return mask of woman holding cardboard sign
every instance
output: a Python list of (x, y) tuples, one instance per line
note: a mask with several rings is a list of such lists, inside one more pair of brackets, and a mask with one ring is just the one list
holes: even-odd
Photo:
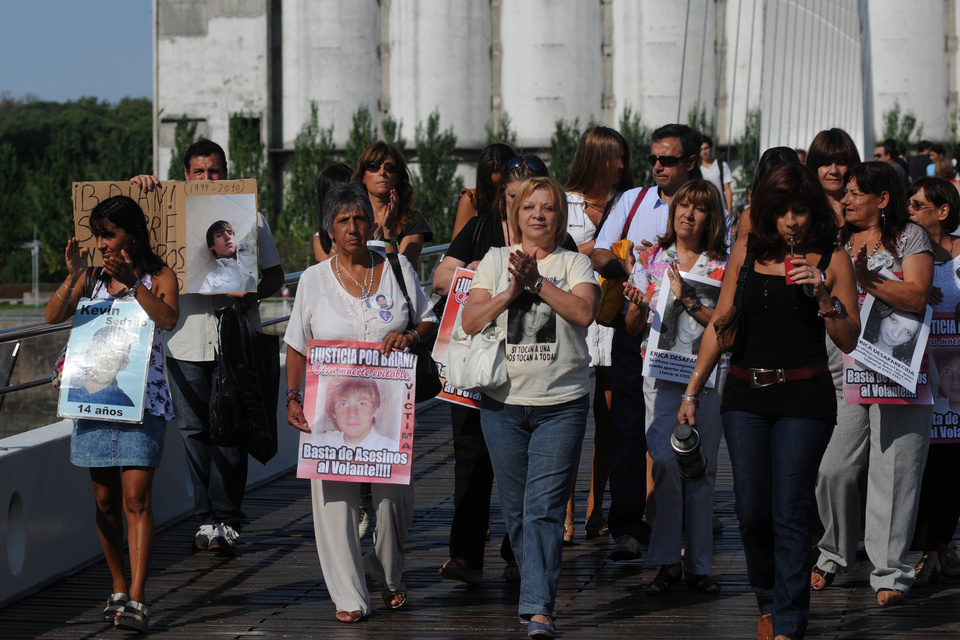
[[(856, 560), (856, 547), (860, 532), (861, 498), (860, 479), (867, 474), (865, 547), (874, 568), (870, 580), (880, 606), (899, 604), (914, 582), (914, 569), (905, 559), (915, 525), (922, 474), (929, 442), (933, 405), (913, 404), (840, 404), (837, 423), (821, 465), (816, 492), (819, 512), (825, 531), (819, 543), (820, 554), (809, 581), (812, 588), (819, 591), (830, 585), (835, 575), (851, 568)], [(897, 311), (915, 314), (924, 312), (932, 285), (934, 261), (930, 242), (923, 228), (909, 221), (903, 185), (889, 163), (868, 161), (848, 172), (843, 203), (846, 222), (839, 236), (853, 262), (859, 288)], [(878, 272), (885, 267), (902, 280), (886, 278)], [(936, 367), (930, 367), (931, 387), (937, 387)]]
[[(144, 397), (144, 418), (137, 424), (81, 419), (75, 420), (71, 448), (71, 463), (89, 468), (97, 507), (96, 520), (99, 536), (113, 580), (113, 591), (103, 612), (103, 620), (129, 630), (145, 631), (150, 623), (144, 592), (153, 543), (154, 525), (151, 503), (152, 480), (162, 454), (167, 421), (173, 416), (173, 408), (164, 374), (163, 345), (165, 330), (174, 329), (179, 316), (177, 277), (152, 250), (143, 212), (134, 200), (124, 196), (115, 196), (101, 202), (91, 212), (90, 225), (103, 260), (103, 270), (89, 288), (86, 279), (95, 277), (87, 269), (88, 252), (75, 237), (68, 242), (65, 253), (68, 275), (48, 303), (45, 312), (46, 322), (56, 324), (73, 316), (86, 288), (93, 299), (132, 298), (140, 305), (155, 325)], [(131, 577), (128, 583), (124, 566), (122, 512), (127, 518)]]
[(760, 609), (757, 638), (771, 640), (776, 636), (796, 640), (803, 638), (809, 616), (808, 553), (811, 529), (812, 495), (820, 460), (836, 419), (837, 401), (828, 363), (826, 336), (847, 353), (855, 348), (860, 326), (855, 310), (857, 302), (853, 270), (842, 249), (836, 248), (836, 220), (814, 172), (801, 165), (781, 165), (771, 170), (757, 186), (751, 202), (753, 233), (735, 245), (727, 266), (714, 319), (706, 326), (694, 372), (687, 384), (677, 419), (684, 424), (699, 425), (702, 386), (722, 355), (716, 327), (725, 327), (735, 308), (740, 317), (720, 406), (722, 424), (732, 464), (737, 511), (749, 578)]
[[(697, 426), (708, 467), (706, 475), (698, 480), (685, 480), (681, 475), (670, 443), (685, 383), (645, 374), (643, 391), (646, 411), (646, 435), (648, 451), (653, 460), (653, 473), (657, 512), (651, 534), (646, 564), (661, 566), (657, 576), (647, 588), (648, 595), (660, 595), (680, 581), (684, 574), (691, 589), (706, 593), (717, 593), (721, 587), (711, 578), (713, 541), (712, 520), (714, 487), (721, 432), (718, 391), (714, 390), (702, 397)], [(688, 323), (697, 329), (691, 333), (691, 343), (699, 343), (704, 329), (713, 317), (715, 302), (705, 304), (694, 288), (682, 278), (680, 271), (718, 281), (722, 280), (727, 257), (725, 218), (720, 193), (713, 184), (705, 180), (693, 180), (680, 188), (671, 203), (666, 232), (655, 245), (640, 251), (633, 275), (633, 285), (624, 284), (625, 294), (630, 301), (626, 316), (627, 330), (633, 335), (640, 335), (659, 312), (661, 318), (660, 345), (647, 345), (647, 359), (652, 357), (650, 349), (656, 346), (662, 351), (679, 352), (680, 328)], [(670, 287), (673, 299), (670, 304), (681, 314), (671, 322), (658, 307), (662, 286)], [(681, 566), (682, 529), (685, 533), (685, 570)], [(669, 329), (675, 339), (670, 346), (661, 344)]]
[[(403, 255), (399, 257), (403, 282), (398, 281), (392, 268), (383, 257), (368, 249), (375, 217), (366, 190), (357, 183), (336, 186), (326, 195), (321, 216), (322, 226), (338, 249), (333, 258), (309, 267), (301, 276), (285, 339), (287, 346), (287, 397), (288, 422), (302, 432), (313, 432), (303, 412), (301, 389), (310, 339), (379, 342), (382, 354), (406, 349), (430, 337), (436, 329), (436, 318), (420, 288), (416, 273)], [(371, 613), (370, 599), (365, 582), (357, 523), (359, 519), (360, 483), (311, 479), (315, 535), (324, 578), (336, 608), (336, 620), (347, 623), (357, 622)], [(407, 598), (403, 574), (405, 534), (413, 516), (413, 487), (409, 484), (372, 484), (372, 496), (378, 522), (374, 553), (369, 557), (372, 576), (383, 585), (382, 599), (391, 610), (403, 606)], [(381, 295), (393, 303), (386, 310), (374, 301)], [(416, 326), (408, 328), (409, 317), (415, 318)], [(408, 293), (412, 309), (408, 309), (404, 289)], [(353, 420), (361, 422), (355, 411)], [(338, 428), (344, 427), (334, 418)]]
[[(530, 637), (554, 637), (553, 615), (562, 554), (562, 524), (585, 429), (588, 406), (589, 376), (586, 331), (595, 316), (600, 293), (588, 257), (560, 247), (566, 235), (567, 200), (560, 184), (549, 178), (532, 178), (521, 185), (510, 210), (509, 227), (517, 244), (502, 248), (491, 248), (480, 262), (462, 318), (462, 330), (473, 336), (493, 321), (508, 334), (506, 342), (507, 384), (484, 392), (481, 401), (481, 423), (499, 489), (501, 508), (521, 573), (520, 618), (529, 623)], [(510, 338), (507, 328), (512, 317), (529, 313), (523, 299), (538, 298), (548, 305), (554, 330), (550, 337), (538, 333), (534, 344)]]

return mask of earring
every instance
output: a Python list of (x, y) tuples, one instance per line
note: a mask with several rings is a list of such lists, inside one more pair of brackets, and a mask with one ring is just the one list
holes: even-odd
[(881, 227), (885, 226), (886, 219), (885, 214), (885, 209), (881, 209), (880, 214), (880, 219)]

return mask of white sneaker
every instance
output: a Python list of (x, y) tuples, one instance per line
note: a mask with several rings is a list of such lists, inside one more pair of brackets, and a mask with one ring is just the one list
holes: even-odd
[(208, 550), (211, 543), (216, 538), (217, 534), (216, 528), (212, 525), (208, 524), (204, 524), (199, 527), (192, 544), (194, 550), (203, 551)]
[(216, 526), (216, 536), (211, 542), (208, 548), (212, 551), (216, 551), (220, 556), (233, 556), (236, 551), (236, 545), (240, 535), (232, 526), (221, 523)]

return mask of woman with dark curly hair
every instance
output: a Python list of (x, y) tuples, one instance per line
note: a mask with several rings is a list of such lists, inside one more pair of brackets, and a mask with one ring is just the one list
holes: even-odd
[[(861, 477), (867, 476), (864, 546), (874, 567), (870, 580), (880, 606), (899, 604), (914, 582), (914, 568), (905, 561), (916, 519), (922, 472), (926, 460), (933, 405), (909, 404), (840, 404), (836, 426), (820, 466), (816, 494), (820, 517), (825, 531), (819, 543), (820, 554), (809, 581), (814, 591), (828, 587), (836, 574), (853, 567), (861, 529)], [(923, 314), (931, 289), (934, 262), (930, 241), (923, 228), (909, 221), (902, 181), (886, 162), (867, 162), (855, 167), (847, 174), (845, 194), (842, 201), (846, 223), (838, 236), (853, 262), (858, 288), (901, 313)], [(883, 267), (899, 276), (899, 280), (887, 278), (878, 273)], [(930, 385), (938, 385), (935, 366), (930, 369)], [(834, 382), (839, 396), (843, 389), (838, 370)]]
[(366, 187), (374, 211), (375, 225), (373, 232), (373, 244), (375, 249), (382, 243), (384, 253), (400, 252), (416, 269), (424, 242), (433, 240), (433, 233), (425, 219), (415, 208), (414, 195), (408, 168), (400, 150), (385, 141), (377, 141), (364, 150), (354, 167), (352, 179)]

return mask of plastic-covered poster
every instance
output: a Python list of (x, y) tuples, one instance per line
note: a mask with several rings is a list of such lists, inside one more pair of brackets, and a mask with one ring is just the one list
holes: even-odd
[[(705, 328), (683, 306), (674, 296), (667, 277), (664, 277), (657, 301), (656, 310), (652, 319), (643, 368), (644, 376), (684, 383), (688, 382), (695, 367), (701, 341)], [(711, 278), (697, 276), (681, 272), (683, 279), (694, 292), (704, 307), (715, 308), (719, 297), (721, 282)], [(704, 386), (711, 388), (715, 387), (720, 367), (716, 367)]]
[(384, 357), (379, 350), (379, 343), (311, 340), (308, 344), (305, 393), (303, 411), (311, 433), (301, 433), (298, 456), (297, 478), (393, 484), (410, 484), (413, 451), (416, 355), (401, 350)]
[(457, 267), (454, 274), (449, 294), (447, 298), (432, 355), (434, 359), (439, 365), (443, 388), (437, 398), (453, 403), (475, 408), (479, 408), (481, 394), (468, 392), (459, 389), (448, 383), (445, 376), (445, 370), (448, 363), (448, 349), (453, 332), (461, 326), (461, 313), (467, 302), (469, 291), (475, 271)]
[(114, 299), (110, 300), (84, 300), (79, 303), (68, 342), (58, 406), (58, 415), (67, 418), (81, 418), (135, 423), (142, 422), (146, 381), (154, 329), (154, 323), (136, 300)]
[(934, 400), (934, 409), (931, 430), (931, 443), (960, 443), (960, 330), (958, 326), (956, 312), (934, 311), (929, 342), (929, 352), (938, 369), (940, 383), (938, 395)]

